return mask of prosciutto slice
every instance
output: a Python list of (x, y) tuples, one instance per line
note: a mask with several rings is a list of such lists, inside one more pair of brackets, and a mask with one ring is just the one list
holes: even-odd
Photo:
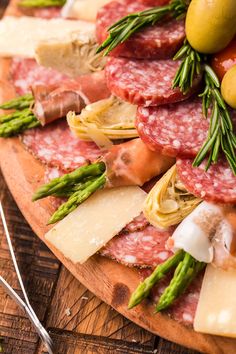
[(111, 188), (112, 187), (134, 185), (142, 186), (146, 182), (168, 170), (175, 162), (174, 158), (164, 156), (160, 153), (154, 152), (148, 149), (148, 148), (139, 137), (122, 144), (112, 146), (106, 154), (104, 155), (103, 160), (106, 166), (107, 180), (107, 187)]
[(41, 123), (43, 125), (50, 123), (55, 120), (65, 116), (70, 111), (74, 111), (78, 113), (88, 104), (104, 99), (110, 96), (110, 93), (106, 86), (104, 73), (102, 72), (84, 75), (75, 80), (63, 81), (61, 85), (46, 85), (38, 84), (31, 87), (35, 102), (33, 110), (35, 115)]

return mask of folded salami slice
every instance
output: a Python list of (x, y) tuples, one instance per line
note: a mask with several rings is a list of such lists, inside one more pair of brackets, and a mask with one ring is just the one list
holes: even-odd
[(165, 248), (165, 244), (168, 238), (173, 232), (173, 227), (167, 230), (161, 229), (157, 229), (149, 225), (142, 230), (130, 233), (122, 232), (117, 236), (110, 241), (100, 252), (104, 256), (111, 258), (123, 264), (130, 266), (151, 267), (155, 267), (156, 265), (161, 263), (170, 257), (172, 253)]
[(65, 120), (61, 120), (42, 128), (37, 128), (27, 131), (22, 138), (23, 142), (28, 150), (37, 158), (42, 162), (50, 166), (54, 166), (58, 167), (64, 171), (71, 171), (90, 162), (96, 161), (101, 154), (100, 149), (92, 142), (81, 141), (73, 136)]
[[(120, 45), (111, 52), (111, 55), (131, 58), (160, 59), (165, 59), (173, 57), (182, 44), (185, 37), (184, 22), (179, 20), (165, 20), (155, 25), (144, 28), (122, 44)], [(96, 29), (97, 39), (100, 44), (107, 38), (108, 34), (107, 29), (118, 20), (127, 15), (133, 13), (146, 10), (153, 6), (161, 6), (168, 2), (165, 0), (140, 0), (138, 1), (132, 0), (112, 1), (100, 9), (97, 16)]]
[(178, 88), (172, 90), (172, 83), (180, 64), (180, 61), (166, 60), (153, 61), (147, 60), (140, 60), (121, 58), (109, 58), (105, 68), (107, 83), (108, 87), (113, 94), (124, 100), (136, 105), (153, 106), (182, 101), (186, 99), (195, 92), (198, 86), (201, 77), (195, 79), (192, 90), (191, 90), (185, 95), (182, 94)]
[(202, 112), (202, 104), (200, 99), (196, 99), (175, 104), (156, 107), (139, 107), (137, 113), (136, 126), (139, 135), (146, 145), (151, 149), (162, 153), (169, 156), (195, 157), (203, 144), (207, 137), (209, 125), (209, 120), (205, 119)]
[(236, 177), (233, 173), (227, 161), (222, 159), (219, 159), (218, 163), (211, 165), (207, 172), (205, 171), (206, 161), (196, 168), (192, 166), (193, 160), (191, 159), (177, 159), (177, 169), (178, 175), (180, 179), (184, 184), (187, 190), (191, 193), (198, 197), (202, 198), (204, 200), (215, 203), (223, 203), (236, 204)]

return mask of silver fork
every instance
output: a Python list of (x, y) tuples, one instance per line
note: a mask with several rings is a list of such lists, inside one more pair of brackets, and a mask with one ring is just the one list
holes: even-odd
[(53, 354), (52, 347), (52, 341), (48, 333), (39, 320), (33, 309), (30, 304), (28, 296), (25, 289), (21, 274), (19, 270), (14, 251), (12, 244), (11, 239), (7, 225), (5, 216), (1, 201), (0, 202), (0, 213), (7, 241), (12, 259), (17, 276), (25, 301), (25, 303), (14, 290), (2, 276), (0, 276), (0, 285), (2, 285), (11, 298), (16, 301), (19, 306), (25, 311), (29, 318), (35, 329), (45, 346), (49, 354)]

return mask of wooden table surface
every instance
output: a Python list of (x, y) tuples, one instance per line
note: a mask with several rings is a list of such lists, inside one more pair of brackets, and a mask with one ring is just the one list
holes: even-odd
[[(91, 293), (70, 274), (31, 230), (11, 196), (0, 172), (0, 199), (3, 203), (15, 251), (19, 265), (31, 303), (40, 319), (49, 331), (54, 343), (54, 354), (91, 354), (95, 353), (104, 354), (111, 354), (115, 353), (124, 354), (152, 353), (171, 354), (193, 354), (197, 352), (186, 349), (162, 339), (142, 329), (122, 316)], [(0, 335), (3, 349), (3, 353), (10, 354), (46, 354), (35, 332), (26, 316), (0, 287)], [(13, 287), (21, 295), (2, 226), (0, 221), (0, 273)], [(7, 2), (4, 0), (0, 0), (0, 17)]]

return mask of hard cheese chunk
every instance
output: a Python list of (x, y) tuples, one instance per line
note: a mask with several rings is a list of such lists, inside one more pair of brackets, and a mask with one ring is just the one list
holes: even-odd
[(45, 236), (48, 241), (74, 263), (84, 263), (89, 257), (93, 255), (110, 240), (116, 235), (134, 218), (139, 215), (142, 209), (146, 194), (143, 190), (135, 186), (123, 187), (98, 191), (48, 232)]
[(79, 21), (67, 20), (59, 18), (49, 20), (45, 19), (30, 17), (13, 17), (9, 16), (0, 21), (0, 56), (20, 56), (34, 58), (35, 54), (35, 49), (39, 42), (51, 38), (56, 38), (58, 39), (63, 38), (74, 31), (94, 31), (94, 24), (83, 21)]
[(227, 271), (208, 265), (206, 271), (204, 278), (194, 322), (194, 329), (199, 332), (232, 337), (236, 337), (236, 270)]
[(98, 9), (106, 4), (112, 0), (68, 0), (65, 6), (63, 7), (62, 12), (62, 17), (75, 18), (90, 21), (95, 21)]

